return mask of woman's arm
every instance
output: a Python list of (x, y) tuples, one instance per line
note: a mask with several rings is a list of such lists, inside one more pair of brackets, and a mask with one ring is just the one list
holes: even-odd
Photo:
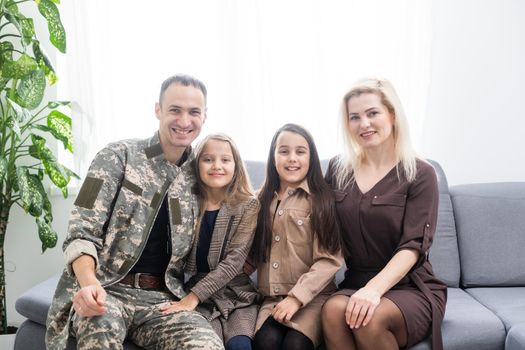
[(351, 297), (348, 303), (345, 315), (346, 321), (350, 328), (358, 328), (361, 326), (366, 326), (372, 318), (376, 309), (380, 302), (381, 297), (401, 280), (412, 268), (416, 263), (418, 259), (419, 253), (412, 249), (404, 249), (397, 252), (382, 270), (363, 287), (354, 293)]

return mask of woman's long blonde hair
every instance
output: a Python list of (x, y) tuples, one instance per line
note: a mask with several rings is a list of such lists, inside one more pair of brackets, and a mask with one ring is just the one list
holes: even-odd
[(364, 152), (361, 146), (352, 137), (349, 128), (348, 120), (349, 116), (348, 109), (348, 102), (351, 98), (359, 96), (366, 93), (373, 93), (380, 97), (382, 103), (394, 117), (394, 121), (393, 132), (396, 161), (401, 164), (397, 168), (398, 178), (400, 175), (400, 169), (409, 183), (416, 178), (416, 154), (411, 143), (407, 119), (400, 100), (393, 86), (388, 80), (373, 78), (365, 78), (356, 82), (353, 86), (344, 96), (342, 101), (340, 117), (341, 127), (345, 147), (344, 152), (336, 163), (336, 180), (338, 188), (344, 188), (354, 181), (354, 169), (359, 168), (364, 156)]
[(254, 197), (254, 194), (247, 171), (240, 155), (240, 153), (234, 141), (228, 135), (221, 133), (207, 135), (197, 146), (195, 152), (194, 168), (196, 173), (198, 190), (202, 198), (201, 207), (201, 213), (204, 212), (204, 205), (207, 199), (207, 187), (202, 180), (199, 171), (199, 162), (206, 144), (211, 140), (214, 140), (226, 142), (230, 145), (235, 165), (233, 178), (225, 192), (225, 197), (223, 202), (234, 205)]

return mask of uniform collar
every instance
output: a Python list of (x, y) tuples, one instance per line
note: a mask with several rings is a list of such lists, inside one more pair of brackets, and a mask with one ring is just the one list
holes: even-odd
[[(148, 143), (148, 147), (145, 148), (144, 151), (148, 159), (156, 158), (160, 159), (165, 160), (165, 156), (160, 143), (160, 138), (158, 130), (150, 139)], [(183, 153), (179, 162), (174, 165), (180, 167), (184, 164), (189, 160), (191, 161), (192, 157), (192, 147), (188, 146)]]

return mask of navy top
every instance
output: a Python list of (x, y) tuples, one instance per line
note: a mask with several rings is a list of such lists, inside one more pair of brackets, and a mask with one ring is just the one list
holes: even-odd
[(148, 273), (159, 276), (164, 276), (167, 267), (171, 256), (171, 232), (168, 213), (167, 196), (165, 197), (156, 218), (147, 242), (145, 247), (139, 259), (130, 271), (130, 273)]
[(211, 241), (214, 228), (219, 209), (211, 211), (205, 211), (204, 215), (203, 215), (200, 227), (199, 238), (196, 255), (197, 271), (200, 273), (206, 273), (210, 272), (209, 264), (207, 260)]

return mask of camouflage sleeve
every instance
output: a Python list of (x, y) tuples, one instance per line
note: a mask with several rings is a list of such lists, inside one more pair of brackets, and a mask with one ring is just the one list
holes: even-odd
[(126, 150), (124, 144), (111, 144), (97, 154), (91, 164), (86, 177), (77, 197), (69, 220), (68, 234), (64, 242), (63, 247), (68, 272), (72, 274), (72, 262), (80, 256), (86, 254), (92, 256), (95, 260), (97, 268), (99, 266), (98, 253), (102, 248), (104, 242), (105, 230), (112, 213), (114, 201), (118, 193), (124, 174), (126, 161), (125, 160)]

